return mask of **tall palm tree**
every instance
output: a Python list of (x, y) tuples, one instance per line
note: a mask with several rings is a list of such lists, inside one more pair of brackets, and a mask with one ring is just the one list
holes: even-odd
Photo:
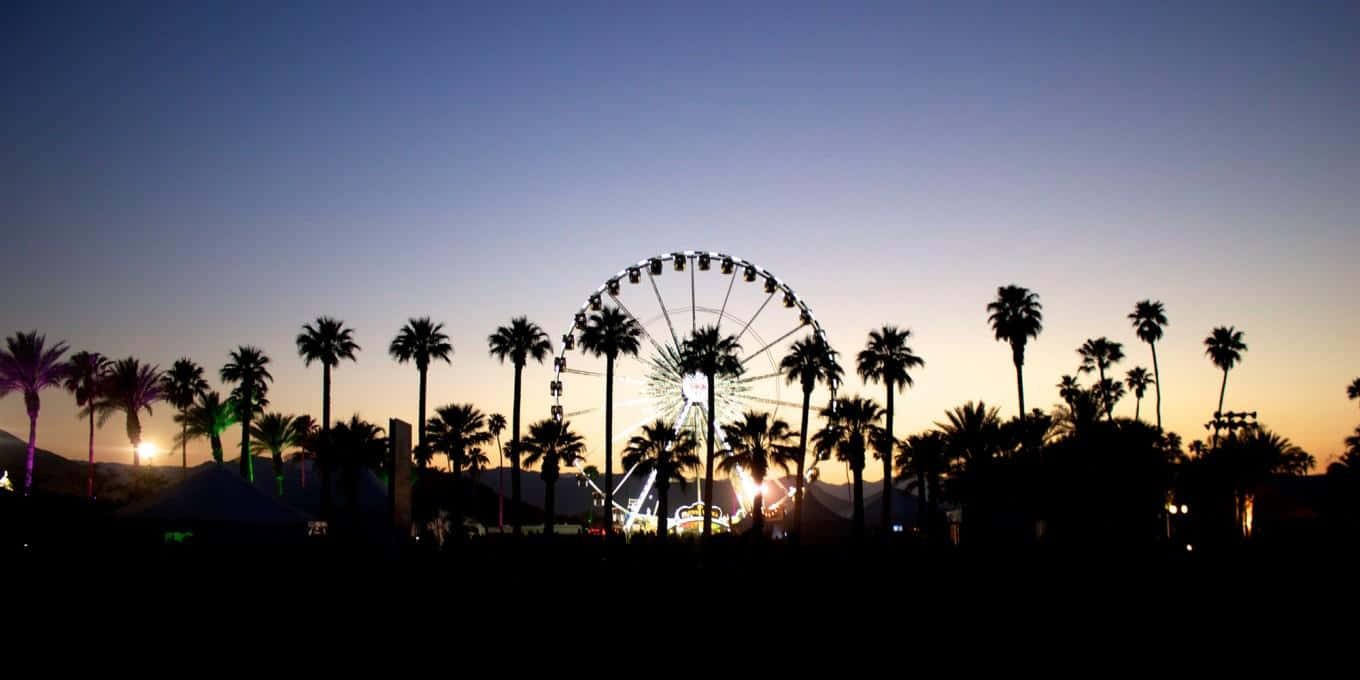
[(742, 366), (737, 354), (741, 349), (735, 336), (721, 336), (717, 326), (706, 326), (694, 330), (689, 338), (683, 342), (680, 353), (680, 366), (685, 373), (702, 373), (706, 379), (706, 457), (705, 461), (703, 539), (707, 541), (711, 537), (712, 527), (713, 477), (715, 458), (716, 401), (715, 384), (718, 377), (737, 376), (742, 372)]
[(1127, 386), (1133, 393), (1136, 399), (1135, 412), (1135, 421), (1139, 420), (1141, 400), (1144, 395), (1146, 390), (1149, 385), (1155, 384), (1155, 379), (1142, 367), (1134, 367), (1127, 372), (1125, 382)]
[(724, 426), (725, 439), (732, 452), (719, 463), (719, 469), (730, 476), (743, 469), (753, 480), (755, 488), (752, 504), (753, 530), (757, 538), (763, 536), (764, 519), (763, 487), (770, 465), (779, 465), (787, 475), (790, 463), (795, 463), (798, 449), (789, 443), (794, 435), (787, 422), (780, 419), (771, 419), (770, 414), (747, 411), (740, 421)]
[(839, 400), (835, 410), (825, 409), (820, 413), (828, 424), (813, 436), (814, 445), (818, 451), (829, 453), (834, 452), (838, 459), (847, 463), (853, 479), (853, 535), (856, 540), (863, 538), (865, 521), (864, 512), (863, 469), (868, 448), (881, 431), (878, 423), (885, 411), (872, 399), (855, 396)]
[(605, 307), (600, 312), (592, 314), (581, 336), (582, 351), (606, 358), (606, 391), (604, 443), (605, 447), (605, 507), (610, 510), (610, 521), (606, 521), (605, 530), (606, 536), (612, 535), (613, 479), (612, 453), (614, 368), (616, 358), (621, 355), (636, 356), (640, 349), (641, 328), (631, 317), (615, 307)]
[(840, 382), (843, 371), (835, 360), (834, 353), (821, 336), (810, 335), (792, 343), (787, 354), (781, 359), (780, 368), (788, 384), (799, 383), (803, 394), (795, 487), (795, 538), (802, 536), (806, 453), (809, 434), (810, 395), (818, 382), (825, 382), (834, 389)]
[(552, 348), (547, 334), (536, 324), (523, 317), (512, 318), (510, 326), (500, 326), (488, 339), (489, 353), (503, 364), (508, 358), (514, 367), (514, 392), (512, 418), (512, 438), (510, 450), (511, 463), (512, 506), (511, 521), (514, 533), (517, 537), (522, 534), (521, 521), (519, 510), (521, 499), (520, 456), (520, 433), (522, 390), (522, 371), (529, 359), (541, 363), (550, 355)]
[(23, 394), (30, 425), (25, 470), (24, 495), (30, 495), (32, 490), (36, 439), (36, 424), (40, 408), (39, 391), (51, 387), (60, 387), (68, 366), (61, 360), (68, 348), (64, 342), (59, 342), (51, 348), (46, 348), (45, 337), (32, 330), (28, 333), (19, 332), (6, 339), (7, 348), (0, 352), (0, 399), (12, 392), (19, 392)]
[(500, 435), (505, 429), (507, 425), (505, 415), (494, 413), (487, 418), (487, 429), (495, 438), (498, 449), (498, 529), (503, 533), (504, 526), (503, 449), (501, 444)]
[(220, 465), (223, 461), (224, 455), (221, 434), (237, 422), (237, 407), (229, 400), (223, 401), (220, 394), (214, 390), (198, 395), (197, 400), (193, 406), (175, 417), (175, 421), (182, 425), (181, 445), (190, 440), (204, 437), (209, 438), (213, 460)]
[(1241, 353), (1247, 350), (1247, 346), (1243, 341), (1243, 333), (1231, 326), (1214, 328), (1203, 343), (1206, 348), (1206, 354), (1214, 365), (1223, 371), (1223, 377), (1215, 420), (1219, 419), (1217, 415), (1222, 412), (1228, 373), (1241, 359)]
[(894, 406), (894, 392), (914, 385), (909, 369), (923, 367), (925, 363), (906, 343), (911, 336), (910, 329), (899, 329), (893, 326), (885, 326), (878, 330), (871, 331), (865, 348), (857, 355), (857, 373), (867, 382), (881, 382), (886, 387), (886, 416), (885, 435), (882, 440), (883, 446), (880, 455), (883, 463), (882, 530), (887, 533), (891, 527), (891, 509), (894, 436), (893, 432)]
[(1010, 344), (1016, 373), (1019, 402), (1019, 414), (1022, 419), (1025, 414), (1023, 375), (1024, 352), (1028, 340), (1036, 337), (1042, 330), (1042, 307), (1037, 294), (1025, 288), (1013, 284), (997, 288), (997, 298), (987, 305), (988, 316), (996, 341), (1005, 341)]
[(295, 417), (276, 412), (272, 412), (264, 415), (251, 426), (251, 452), (259, 454), (268, 452), (271, 456), (273, 471), (276, 483), (276, 495), (282, 498), (284, 490), (284, 454), (286, 449), (290, 449), (300, 444), (302, 435), (297, 426)]
[(1347, 395), (1349, 400), (1360, 400), (1360, 377), (1356, 377), (1347, 388)]
[(229, 360), (220, 371), (221, 379), (225, 382), (238, 384), (239, 396), (237, 400), (238, 414), (242, 427), (241, 450), (241, 475), (253, 484), (253, 460), (250, 454), (250, 422), (256, 409), (265, 405), (262, 399), (267, 389), (266, 382), (272, 382), (273, 378), (267, 368), (270, 360), (261, 349), (251, 346), (240, 346), (231, 353)]
[[(165, 400), (178, 410), (181, 416), (192, 406), (198, 395), (207, 391), (210, 387), (204, 377), (204, 369), (189, 358), (179, 358), (165, 375), (163, 388), (165, 393)], [(184, 430), (187, 425), (183, 423), (180, 439), (182, 458), (182, 469), (187, 471), (187, 441)]]
[(541, 464), (540, 475), (545, 483), (545, 511), (544, 534), (549, 537), (555, 536), (555, 485), (560, 476), (561, 467), (574, 465), (583, 458), (586, 448), (582, 436), (571, 430), (569, 422), (549, 418), (534, 423), (530, 426), (528, 438), (523, 442), (524, 465)]
[(1160, 431), (1162, 427), (1160, 389), (1160, 376), (1156, 348), (1156, 344), (1163, 336), (1163, 329), (1168, 323), (1163, 303), (1159, 301), (1144, 300), (1136, 303), (1134, 311), (1128, 315), (1139, 339), (1150, 345), (1153, 363), (1153, 382), (1156, 392), (1156, 404), (1157, 426)]
[(447, 335), (442, 332), (444, 323), (433, 323), (429, 317), (410, 318), (407, 324), (402, 327), (389, 345), (389, 354), (400, 363), (414, 362), (419, 373), (418, 432), (417, 461), (423, 456), (422, 450), (426, 447), (426, 415), (427, 373), (431, 360), (442, 360), (450, 364), (454, 350)]
[[(1082, 372), (1098, 371), (1099, 381), (1098, 385), (1105, 385), (1105, 371), (1124, 358), (1121, 343), (1112, 341), (1105, 337), (1089, 339), (1076, 351), (1083, 360), (1078, 370)], [(1107, 419), (1112, 421), (1112, 404), (1107, 402)]]
[(132, 356), (113, 363), (100, 387), (100, 396), (93, 406), (100, 415), (101, 426), (114, 412), (122, 412), (126, 418), (126, 431), (132, 447), (134, 467), (140, 465), (140, 446), (142, 439), (141, 411), (145, 410), (148, 415), (153, 415), (152, 406), (166, 397), (163, 373), (158, 366), (144, 364)]
[(72, 355), (68, 364), (64, 387), (75, 396), (77, 405), (82, 408), (79, 414), (89, 418), (88, 460), (87, 473), (87, 498), (93, 500), (95, 410), (89, 407), (98, 399), (100, 384), (109, 365), (109, 360), (99, 353), (83, 351)]
[[(329, 431), (331, 420), (331, 371), (343, 360), (357, 361), (355, 353), (362, 348), (353, 340), (354, 330), (345, 326), (343, 321), (322, 315), (316, 319), (315, 324), (305, 323), (295, 341), (299, 356), (304, 359), (304, 366), (309, 366), (314, 362), (320, 362), (323, 368), (323, 383), (321, 429), (323, 433)], [(323, 516), (329, 516), (332, 500), (329, 467), (321, 469), (322, 478), (321, 501)], [(305, 460), (301, 462), (305, 473)]]
[(694, 472), (703, 464), (696, 454), (697, 444), (692, 432), (688, 430), (677, 431), (669, 424), (659, 419), (652, 424), (643, 426), (641, 433), (631, 437), (622, 454), (622, 463), (625, 468), (636, 468), (637, 473), (646, 476), (655, 473), (658, 497), (657, 516), (657, 537), (663, 541), (668, 537), (669, 502), (669, 490), (672, 482), (679, 483), (682, 489), (687, 485), (686, 474)]

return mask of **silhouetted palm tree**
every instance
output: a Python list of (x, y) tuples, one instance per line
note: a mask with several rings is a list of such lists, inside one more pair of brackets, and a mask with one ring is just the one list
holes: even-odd
[[(1105, 371), (1123, 359), (1122, 344), (1103, 337), (1093, 339), (1088, 339), (1077, 351), (1083, 360), (1078, 371), (1083, 372), (1098, 371), (1099, 379), (1098, 385), (1103, 386), (1106, 380)], [(1107, 419), (1112, 421), (1112, 404), (1107, 401), (1106, 406)]]
[(436, 416), (427, 422), (427, 437), (428, 447), (431, 451), (445, 454), (448, 460), (450, 471), (456, 478), (461, 470), (468, 465), (472, 451), (491, 441), (494, 436), (487, 428), (487, 417), (472, 404), (449, 404), (436, 409)]
[(87, 498), (93, 500), (95, 411), (90, 406), (97, 401), (101, 382), (110, 362), (98, 352), (82, 352), (72, 355), (68, 364), (64, 387), (75, 396), (77, 405), (83, 407), (77, 416), (88, 417), (89, 426), (87, 481)]
[(717, 378), (741, 375), (742, 366), (737, 354), (741, 347), (734, 336), (721, 336), (717, 326), (705, 326), (693, 331), (690, 337), (684, 341), (680, 353), (680, 367), (686, 373), (700, 373), (705, 376), (707, 385), (706, 404), (706, 456), (705, 460), (703, 538), (707, 541), (711, 536), (713, 492), (713, 476), (715, 457), (716, 404), (715, 385)]
[(550, 340), (541, 327), (524, 317), (513, 318), (509, 326), (500, 326), (488, 339), (489, 353), (503, 364), (508, 358), (514, 367), (514, 390), (512, 420), (512, 440), (510, 450), (511, 463), (512, 503), (511, 523), (516, 537), (522, 533), (519, 508), (521, 500), (520, 461), (520, 434), (522, 387), (522, 371), (529, 359), (542, 363), (552, 351)]
[(494, 413), (487, 418), (487, 430), (494, 436), (498, 447), (498, 529), (503, 532), (504, 526), (503, 452), (500, 436), (507, 426), (506, 419), (502, 414)]
[(282, 498), (284, 490), (284, 451), (300, 444), (302, 434), (297, 427), (294, 416), (272, 412), (264, 415), (251, 426), (251, 451), (258, 454), (268, 452), (271, 456), (273, 471), (276, 483), (276, 495)]
[(1360, 400), (1360, 377), (1356, 377), (1347, 388), (1347, 395), (1349, 400)]
[(853, 535), (856, 540), (863, 538), (865, 521), (864, 514), (863, 471), (867, 449), (880, 430), (878, 423), (884, 414), (883, 409), (872, 399), (855, 396), (838, 400), (836, 410), (823, 409), (821, 415), (826, 421), (826, 426), (812, 437), (817, 450), (823, 452), (834, 452), (838, 459), (848, 463), (853, 480)]
[(134, 466), (140, 466), (140, 446), (142, 439), (142, 427), (139, 413), (144, 410), (152, 416), (152, 405), (165, 398), (163, 375), (158, 366), (143, 364), (132, 356), (111, 364), (100, 387), (100, 396), (93, 406), (100, 416), (101, 426), (114, 412), (122, 412), (126, 418), (126, 429), (129, 440), (132, 445)]
[[(329, 431), (331, 419), (331, 371), (343, 360), (357, 361), (355, 353), (362, 348), (353, 340), (354, 329), (345, 327), (343, 321), (322, 315), (316, 319), (315, 324), (305, 323), (295, 340), (299, 356), (303, 358), (305, 367), (316, 361), (323, 365), (322, 407), (321, 428), (323, 432)], [(321, 493), (322, 515), (329, 518), (332, 501), (329, 468), (323, 468)]]
[(747, 411), (741, 420), (724, 426), (725, 439), (732, 452), (717, 465), (721, 471), (731, 476), (742, 470), (749, 474), (755, 484), (755, 491), (752, 501), (753, 529), (757, 538), (763, 536), (764, 517), (763, 487), (770, 465), (779, 465), (787, 475), (790, 463), (796, 463), (798, 449), (789, 443), (795, 434), (786, 422), (780, 419), (771, 419), (770, 414)]
[(672, 482), (679, 483), (683, 490), (687, 483), (686, 474), (696, 471), (703, 463), (695, 453), (697, 442), (689, 430), (676, 431), (670, 424), (658, 419), (653, 424), (643, 426), (641, 434), (631, 437), (622, 454), (622, 465), (626, 468), (636, 467), (635, 473), (645, 476), (655, 473), (658, 498), (657, 515), (657, 537), (664, 542), (668, 536), (669, 502), (669, 489)]
[[(1214, 328), (1204, 342), (1206, 353), (1214, 365), (1223, 371), (1223, 377), (1217, 409), (1215, 413), (1215, 421), (1222, 412), (1228, 373), (1241, 359), (1241, 353), (1247, 350), (1247, 346), (1243, 341), (1243, 333), (1231, 326)], [(1215, 441), (1217, 441), (1217, 432), (1215, 432)]]
[(237, 414), (242, 426), (241, 453), (241, 475), (253, 484), (253, 460), (250, 454), (250, 421), (255, 411), (265, 405), (263, 397), (267, 387), (266, 383), (274, 379), (266, 367), (271, 361), (259, 348), (251, 346), (240, 346), (231, 353), (228, 363), (224, 365), (220, 372), (221, 379), (225, 382), (238, 384), (239, 397), (235, 399), (237, 406)]
[(1148, 373), (1144, 367), (1134, 367), (1127, 372), (1125, 382), (1128, 387), (1133, 393), (1136, 399), (1135, 414), (1135, 421), (1139, 420), (1141, 401), (1145, 393), (1147, 387), (1155, 382), (1153, 376)]
[(959, 407), (946, 411), (946, 422), (935, 423), (946, 439), (951, 457), (961, 460), (966, 465), (985, 465), (1002, 452), (1001, 435), (1001, 424), (998, 408), (990, 408), (982, 401), (975, 403), (970, 401)]
[(583, 458), (586, 448), (583, 438), (570, 429), (570, 422), (549, 418), (534, 423), (530, 426), (528, 438), (523, 442), (524, 465), (541, 464), (540, 475), (545, 484), (545, 514), (544, 535), (553, 537), (555, 529), (555, 486), (560, 474), (561, 467), (574, 465)]
[(32, 490), (36, 442), (36, 424), (40, 409), (39, 391), (51, 387), (60, 387), (68, 366), (61, 360), (68, 348), (63, 341), (50, 348), (45, 348), (45, 337), (32, 330), (29, 334), (20, 332), (6, 339), (7, 347), (0, 355), (0, 399), (12, 392), (19, 392), (23, 394), (30, 427), (27, 450), (24, 486), (24, 495), (30, 495)]
[(340, 485), (348, 499), (348, 527), (352, 532), (359, 521), (359, 479), (361, 471), (366, 468), (380, 470), (388, 449), (386, 438), (382, 436), (383, 428), (362, 419), (356, 414), (348, 421), (338, 421), (329, 433), (324, 434), (318, 441), (318, 460), (324, 465), (338, 466), (340, 473)]
[(1071, 375), (1063, 375), (1057, 386), (1060, 396), (1069, 407), (1071, 407), (1075, 395), (1083, 389), (1080, 385), (1077, 378)]
[(294, 426), (297, 449), (291, 459), (298, 463), (300, 475), (300, 487), (306, 489), (307, 464), (309, 460), (315, 460), (315, 453), (314, 444), (320, 430), (311, 416), (305, 414), (294, 417)]
[(1100, 406), (1100, 410), (1108, 414), (1113, 412), (1112, 411), (1117, 404), (1125, 395), (1125, 389), (1123, 383), (1114, 379), (1106, 378), (1093, 388), (1097, 396)]
[[(164, 376), (163, 390), (165, 394), (165, 400), (178, 410), (181, 416), (192, 406), (198, 395), (207, 391), (210, 387), (204, 377), (204, 369), (189, 358), (181, 358), (174, 362), (171, 368)], [(183, 423), (180, 439), (182, 458), (182, 469), (187, 471), (187, 439), (183, 430), (185, 426)]]
[(796, 475), (794, 537), (801, 537), (803, 529), (803, 510), (806, 454), (809, 434), (810, 395), (818, 382), (825, 382), (834, 389), (841, 380), (842, 370), (835, 360), (833, 352), (821, 336), (810, 335), (792, 343), (787, 354), (781, 359), (780, 369), (789, 384), (797, 383), (801, 386), (803, 394)]
[(237, 408), (230, 400), (223, 401), (219, 393), (213, 390), (199, 395), (195, 404), (181, 414), (176, 414), (175, 421), (182, 425), (181, 444), (202, 437), (209, 438), (213, 460), (219, 465), (223, 462), (224, 454), (221, 438), (222, 433), (237, 422)]
[(1036, 293), (1014, 284), (997, 288), (997, 298), (986, 306), (996, 341), (1007, 341), (1011, 347), (1016, 373), (1020, 417), (1024, 418), (1025, 408), (1022, 370), (1026, 345), (1029, 339), (1034, 338), (1042, 331), (1042, 306)]
[[(621, 355), (636, 356), (640, 349), (641, 327), (628, 316), (615, 307), (607, 307), (592, 315), (581, 335), (581, 350), (606, 358), (606, 391), (604, 443), (605, 447), (605, 507), (609, 508), (612, 521), (613, 494), (613, 467), (612, 463), (614, 367), (616, 358)], [(613, 534), (613, 522), (607, 521), (605, 527), (606, 537)]]
[(898, 442), (903, 454), (898, 457), (896, 465), (898, 479), (911, 483), (911, 477), (917, 478), (914, 483), (924, 511), (918, 514), (918, 526), (929, 530), (929, 520), (934, 514), (933, 509), (938, 503), (942, 476), (948, 472), (949, 464), (945, 436), (941, 431), (936, 430), (912, 435)]
[(1163, 336), (1163, 329), (1168, 323), (1163, 303), (1159, 301), (1144, 300), (1137, 303), (1133, 312), (1128, 315), (1139, 339), (1149, 344), (1152, 354), (1154, 368), (1153, 375), (1153, 382), (1156, 392), (1156, 406), (1157, 424), (1158, 430), (1162, 428), (1160, 396), (1160, 379), (1159, 366), (1156, 351), (1156, 344)]
[(865, 348), (857, 356), (857, 371), (859, 376), (867, 382), (881, 382), (886, 388), (886, 416), (885, 435), (880, 456), (883, 463), (882, 529), (885, 533), (891, 529), (891, 511), (894, 434), (893, 430), (894, 408), (894, 392), (913, 385), (910, 369), (924, 366), (924, 360), (917, 356), (906, 343), (911, 336), (911, 330), (885, 326), (878, 330), (871, 331)]
[(443, 323), (433, 323), (429, 317), (412, 318), (400, 330), (389, 346), (389, 354), (400, 363), (415, 362), (419, 375), (418, 431), (417, 460), (428, 459), (428, 455), (421, 452), (426, 446), (426, 415), (427, 373), (431, 360), (442, 360), (451, 365), (450, 358), (454, 351), (447, 335), (442, 332)]

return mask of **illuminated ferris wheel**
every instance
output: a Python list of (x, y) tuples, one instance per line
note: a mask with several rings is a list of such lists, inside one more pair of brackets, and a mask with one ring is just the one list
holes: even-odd
[[(643, 259), (615, 273), (585, 298), (562, 337), (550, 386), (553, 417), (582, 425), (586, 416), (603, 414), (605, 397), (604, 359), (574, 351), (591, 312), (614, 305), (642, 329), (641, 349), (636, 356), (621, 355), (615, 359), (613, 452), (616, 460), (629, 439), (646, 426), (660, 419), (678, 431), (690, 431), (703, 450), (707, 433), (707, 379), (703, 374), (685, 373), (680, 366), (680, 347), (695, 329), (715, 325), (723, 336), (734, 336), (739, 344), (740, 375), (717, 378), (715, 386), (715, 452), (719, 459), (730, 452), (721, 426), (738, 421), (748, 409), (768, 412), (797, 426), (801, 413), (801, 387), (786, 387), (778, 364), (790, 343), (812, 335), (831, 345), (810, 307), (786, 282), (749, 260), (714, 251), (679, 251)], [(635, 475), (636, 466), (615, 474), (611, 516), (628, 531), (654, 530), (656, 523), (656, 474)], [(730, 477), (730, 492), (715, 488), (715, 527), (726, 530), (749, 514), (757, 486), (743, 470)], [(673, 531), (695, 531), (703, 519), (702, 484), (692, 483), (670, 493)], [(772, 470), (762, 487), (767, 513), (777, 513), (785, 503), (792, 504), (793, 488), (786, 488)], [(836, 383), (822, 387), (813, 404), (834, 404)], [(579, 479), (590, 486), (596, 499), (604, 498), (603, 479), (580, 475)], [(815, 478), (816, 460), (813, 456), (804, 475)]]

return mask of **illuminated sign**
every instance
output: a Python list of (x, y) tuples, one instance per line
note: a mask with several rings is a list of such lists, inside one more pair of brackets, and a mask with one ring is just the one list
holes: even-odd
[[(697, 519), (702, 521), (704, 514), (704, 504), (699, 502), (677, 507), (674, 518), (678, 521), (693, 520)], [(717, 506), (710, 506), (711, 517), (716, 521), (724, 521), (725, 516), (721, 508)]]

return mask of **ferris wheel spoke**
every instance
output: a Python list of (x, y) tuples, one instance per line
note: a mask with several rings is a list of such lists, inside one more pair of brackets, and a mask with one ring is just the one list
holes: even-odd
[(600, 407), (594, 407), (585, 409), (571, 412), (565, 414), (565, 418), (571, 418), (589, 414), (600, 410)]
[(775, 340), (767, 344), (760, 349), (752, 353), (740, 361), (743, 366), (752, 359), (760, 355), (772, 347), (777, 345), (804, 327), (805, 323), (801, 323), (785, 333)]
[(801, 409), (802, 405), (799, 403), (788, 402), (780, 400), (753, 396), (745, 397), (752, 401), (758, 402), (766, 404)]
[(773, 372), (756, 376), (742, 378), (737, 381), (740, 383), (750, 383), (773, 378), (781, 377), (783, 374), (780, 372)]
[(735, 340), (739, 340), (749, 329), (756, 319), (768, 305), (771, 300), (775, 297), (775, 292), (771, 292), (767, 298), (758, 309), (754, 315), (748, 320), (740, 333), (735, 338)]
[(563, 373), (592, 377), (605, 377), (603, 372), (590, 371), (572, 368), (564, 368), (560, 370)]
[(725, 311), (737, 274), (735, 270), (734, 270), (730, 278), (729, 285), (721, 308), (717, 316), (717, 320), (715, 325), (715, 329), (720, 328), (721, 323), (725, 315)]
[(622, 302), (618, 297), (610, 292), (610, 297), (644, 334), (659, 354), (664, 352), (662, 345), (658, 343), (642, 323)]
[(660, 307), (675, 345), (679, 348), (680, 344), (666, 306), (659, 292), (659, 288), (655, 282), (655, 279), (649, 270), (648, 275), (649, 282), (654, 291), (658, 304)]

